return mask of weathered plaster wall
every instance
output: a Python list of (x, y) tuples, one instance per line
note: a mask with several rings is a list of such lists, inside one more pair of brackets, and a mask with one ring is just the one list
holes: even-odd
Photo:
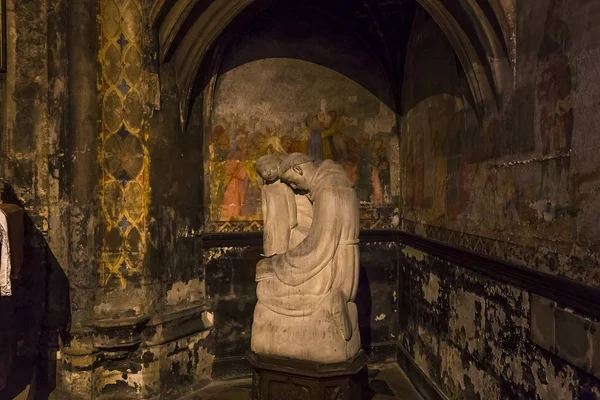
[[(18, 344), (8, 386), (0, 398), (11, 398), (28, 387), (32, 396), (51, 391), (56, 398), (88, 399), (103, 396), (161, 396), (170, 398), (203, 385), (211, 374), (212, 343), (209, 332), (213, 320), (203, 307), (204, 292), (199, 241), (187, 238), (201, 214), (202, 174), (191, 175), (198, 191), (196, 198), (180, 177), (182, 168), (201, 168), (201, 144), (194, 142), (200, 135), (185, 136), (180, 128), (168, 67), (165, 67), (163, 105), (167, 112), (149, 121), (160, 97), (155, 66), (152, 62), (153, 36), (144, 19), (151, 2), (78, 0), (29, 1), (9, 0), (7, 6), (9, 64), (7, 74), (0, 74), (0, 180), (7, 183), (1, 200), (22, 205), (26, 209), (25, 260), (21, 278), (15, 281), (13, 299), (2, 298), (3, 322), (9, 310), (8, 332)], [(166, 190), (176, 180), (187, 194)], [(183, 159), (180, 149), (191, 149)], [(156, 188), (150, 196), (149, 184)]]
[(409, 47), (405, 78), (401, 150), (402, 217), (406, 222), (403, 228), (471, 249), (506, 258), (530, 267), (576, 279), (595, 286), (600, 284), (598, 233), (598, 175), (596, 113), (590, 111), (599, 104), (595, 92), (599, 79), (593, 65), (600, 41), (591, 21), (600, 11), (594, 2), (582, 2), (576, 10), (553, 0), (517, 6), (515, 17), (522, 28), (518, 30), (514, 93), (505, 100), (499, 115), (478, 122), (470, 103), (469, 92), (451, 47), (433, 21), (421, 9), (417, 14)]
[[(451, 48), (436, 24), (418, 9), (409, 46), (405, 77), (401, 147), (401, 229), (469, 250), (599, 286), (597, 202), (600, 191), (596, 113), (600, 75), (595, 67), (600, 39), (594, 22), (600, 17), (598, 2), (580, 1), (576, 5), (552, 0), (539, 2), (517, 2), (510, 18), (517, 22), (514, 93), (505, 100), (498, 116), (478, 121), (472, 107), (467, 85)], [(535, 345), (530, 339), (530, 293), (482, 277), (458, 265), (448, 264), (406, 246), (401, 255), (401, 345), (449, 398), (568, 398), (598, 398), (600, 381)]]
[(150, 122), (149, 152), (152, 160), (150, 167), (150, 185), (152, 189), (150, 196), (149, 213), (149, 236), (148, 273), (161, 285), (156, 300), (157, 309), (175, 309), (188, 306), (203, 300), (205, 293), (201, 251), (201, 240), (193, 235), (200, 231), (204, 207), (203, 200), (203, 181), (202, 136), (203, 128), (201, 116), (202, 101), (196, 102), (194, 112), (187, 130), (182, 131), (178, 115), (178, 99), (173, 69), (169, 63), (160, 68), (161, 86), (161, 109), (154, 114)]
[(530, 294), (526, 291), (485, 278), (457, 265), (444, 262), (410, 247), (405, 247), (401, 249), (400, 261), (404, 294), (399, 305), (408, 318), (401, 319), (399, 344), (408, 352), (422, 371), (451, 399), (594, 399), (600, 397), (600, 381), (535, 345), (530, 339)]
[[(68, 133), (65, 127), (69, 124), (68, 103), (68, 79), (66, 38), (68, 34), (65, 1), (54, 1), (51, 8), (47, 1), (29, 2), (8, 0), (6, 6), (8, 68), (6, 74), (0, 74), (0, 119), (0, 178), (6, 185), (1, 196), (3, 202), (20, 204), (25, 210), (25, 258), (20, 279), (14, 282), (12, 299), (1, 298), (4, 319), (4, 330), (11, 331), (16, 356), (11, 371), (19, 371), (8, 376), (8, 386), (0, 393), (0, 397), (22, 390), (31, 380), (38, 360), (37, 386), (42, 389), (53, 384), (52, 375), (59, 331), (63, 337), (71, 316), (70, 299), (78, 306), (85, 302), (81, 292), (69, 294), (69, 287), (65, 273), (71, 265), (75, 270), (79, 267), (78, 256), (87, 252), (89, 246), (70, 245), (72, 231), (88, 224), (87, 205), (81, 208), (77, 221), (69, 220), (75, 212), (69, 210), (70, 170), (76, 163), (66, 158)], [(86, 280), (76, 280), (77, 289), (85, 290)], [(79, 318), (82, 314), (75, 305), (73, 318)], [(0, 351), (4, 353), (12, 350), (3, 347)], [(3, 346), (7, 343), (3, 334)]]
[(478, 129), (476, 116), (468, 101), (469, 90), (461, 68), (448, 41), (433, 19), (420, 8), (417, 13), (407, 55), (403, 101), (402, 139), (400, 148), (401, 172), (400, 176), (402, 215), (407, 220), (444, 225), (450, 221), (454, 222), (465, 213), (469, 199), (471, 181), (476, 165), (472, 158), (473, 140), (477, 137)]

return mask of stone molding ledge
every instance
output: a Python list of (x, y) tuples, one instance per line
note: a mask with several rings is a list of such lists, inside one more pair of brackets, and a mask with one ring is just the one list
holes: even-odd
[[(82, 360), (89, 359), (89, 363), (82, 362), (90, 366), (100, 354), (112, 359), (118, 359), (141, 347), (149, 347), (158, 346), (212, 328), (213, 324), (212, 314), (209, 312), (207, 304), (203, 302), (192, 307), (168, 312), (152, 317), (148, 315), (127, 318), (94, 320), (73, 328), (70, 333), (70, 342), (61, 346), (61, 353), (73, 361), (76, 357)], [(74, 362), (73, 366), (84, 366), (79, 362)]]

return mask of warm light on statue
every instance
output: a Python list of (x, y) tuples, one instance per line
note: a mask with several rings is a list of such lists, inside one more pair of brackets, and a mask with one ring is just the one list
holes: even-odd
[(256, 275), (258, 304), (255, 308), (251, 348), (255, 353), (326, 363), (346, 362), (356, 356), (360, 349), (357, 308), (354, 302), (358, 285), (359, 259), (358, 239), (359, 229), (359, 204), (353, 186), (342, 167), (330, 160), (317, 165), (305, 154), (294, 153), (281, 158), (266, 155), (257, 161), (257, 171), (266, 182), (262, 190), (265, 225), (264, 232), (264, 252), (268, 257), (258, 262)]

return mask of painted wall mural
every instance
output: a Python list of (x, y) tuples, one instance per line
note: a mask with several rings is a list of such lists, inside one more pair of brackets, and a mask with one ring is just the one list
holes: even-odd
[[(417, 20), (423, 30), (409, 45), (409, 55), (406, 73), (405, 110), (402, 128), (403, 140), (401, 148), (402, 192), (401, 208), (403, 219), (489, 237), (506, 237), (508, 232), (525, 244), (534, 244), (542, 230), (555, 240), (568, 241), (570, 232), (568, 215), (571, 207), (568, 188), (569, 160), (573, 127), (572, 93), (577, 79), (568, 57), (571, 41), (568, 27), (558, 16), (557, 1), (551, 1), (547, 11), (543, 37), (536, 56), (534, 96), (535, 122), (535, 147), (511, 145), (519, 142), (513, 138), (524, 134), (515, 129), (482, 131), (467, 100), (464, 78), (454, 64), (448, 63), (443, 71), (438, 67), (454, 57), (452, 50), (437, 27), (427, 20)], [(498, 147), (486, 154), (487, 141)], [(418, 48), (428, 48), (428, 54), (419, 54)], [(426, 89), (436, 83), (437, 90)]]
[(587, 59), (577, 55), (580, 27), (572, 22), (570, 2), (550, 0), (534, 11), (542, 16), (538, 23), (540, 34), (535, 38), (526, 35), (528, 52), (523, 57), (527, 74), (525, 97), (513, 100), (519, 125), (510, 117), (500, 123), (480, 126), (469, 102), (462, 74), (450, 60), (454, 58), (450, 44), (444, 41), (443, 34), (432, 22), (417, 14), (418, 34), (413, 35), (409, 44), (404, 86), (401, 155), (401, 200), (399, 204), (402, 229), (524, 265), (578, 280), (591, 285), (600, 286), (598, 219), (598, 145), (593, 119), (582, 111), (592, 109), (588, 102), (597, 87), (597, 81), (589, 71), (595, 71), (597, 67), (586, 66)]
[(399, 149), (397, 136), (394, 132), (396, 124), (395, 114), (374, 96), (356, 83), (336, 72), (313, 63), (291, 59), (267, 59), (247, 63), (223, 74), (216, 84), (212, 114), (207, 122), (208, 142), (206, 158), (207, 188), (209, 210), (207, 223), (216, 222), (212, 229), (223, 230), (223, 223), (246, 221), (244, 229), (259, 229), (261, 220), (260, 199), (261, 180), (254, 170), (255, 161), (264, 154), (286, 154), (292, 152), (303, 152), (317, 161), (331, 159), (343, 165), (355, 185), (363, 210), (363, 218), (367, 227), (374, 220), (372, 210), (394, 208), (395, 200), (399, 194)]
[(148, 158), (145, 136), (147, 132), (144, 110), (144, 77), (142, 61), (143, 18), (141, 4), (138, 0), (120, 1), (106, 0), (101, 3), (101, 24), (102, 28), (100, 60), (102, 64), (102, 104), (101, 161), (102, 171), (101, 186), (102, 214), (105, 229), (103, 234), (100, 277), (103, 287), (114, 279), (124, 289), (128, 280), (134, 276), (139, 277), (142, 271), (143, 257), (146, 248), (145, 235), (148, 204)]

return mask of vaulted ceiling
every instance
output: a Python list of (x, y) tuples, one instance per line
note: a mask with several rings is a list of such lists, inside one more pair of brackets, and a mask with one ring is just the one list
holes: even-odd
[(419, 4), (433, 17), (450, 41), (462, 65), (479, 113), (485, 115), (495, 112), (501, 104), (503, 96), (511, 84), (511, 49), (514, 45), (505, 7), (497, 0), (306, 0), (300, 2), (296, 0), (155, 0), (151, 17), (158, 34), (160, 47), (160, 63), (172, 62), (175, 68), (180, 96), (181, 124), (186, 125), (191, 102), (199, 89), (203, 87), (212, 74), (216, 73), (227, 46), (259, 21), (292, 12), (300, 17), (303, 9), (312, 9), (330, 17), (356, 37), (363, 47), (381, 67), (395, 95), (393, 101), (397, 104), (401, 87), (405, 50), (410, 34), (415, 7)]

